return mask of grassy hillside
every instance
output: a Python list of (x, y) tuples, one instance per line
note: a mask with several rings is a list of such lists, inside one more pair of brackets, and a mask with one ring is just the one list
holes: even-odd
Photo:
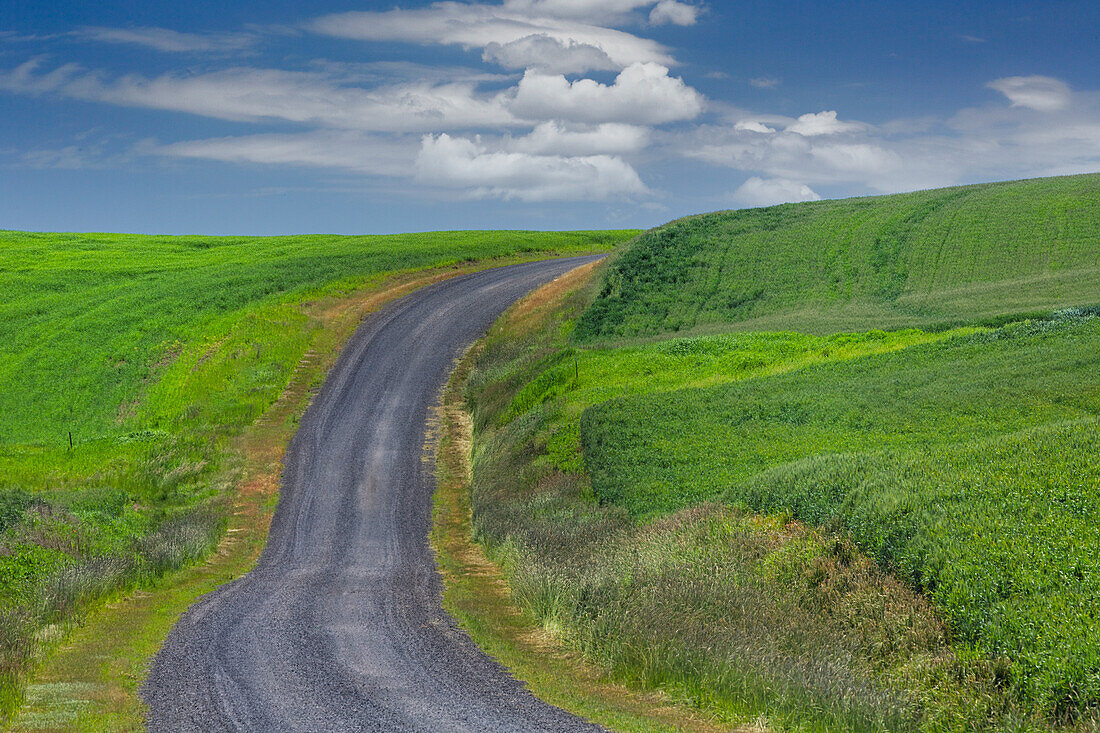
[(814, 332), (954, 324), (1100, 302), (1100, 174), (1078, 176), (987, 184), (880, 197), (817, 202), (708, 214), (682, 219), (646, 233), (611, 268), (598, 299), (581, 319), (576, 333), (579, 340), (714, 330), (797, 330)]
[[(585, 455), (597, 495), (639, 516), (666, 512), (710, 499), (765, 470), (816, 455), (892, 450), (910, 453), (927, 452), (949, 444), (973, 442), (1041, 426), (1100, 417), (1100, 380), (1089, 377), (1100, 373), (1100, 317), (1067, 315), (1051, 321), (1019, 324), (880, 355), (800, 369), (784, 375), (735, 383), (728, 386), (643, 395), (606, 402), (586, 412), (582, 425)], [(687, 350), (710, 344), (703, 342), (671, 341)]]
[[(612, 258), (589, 288), (564, 298), (544, 323), (513, 315), (488, 342), (469, 384), (468, 402), (476, 420), (474, 523), (531, 612), (615, 673), (674, 691), (688, 691), (695, 704), (731, 707), (784, 729), (1093, 730), (1100, 724), (1100, 605), (1100, 462), (1100, 176), (1092, 175), (957, 188), (869, 199), (811, 203), (691, 217), (647, 233)], [(892, 576), (850, 574), (865, 561)]]
[(302, 302), (312, 292), (359, 286), (367, 278), (384, 273), (539, 252), (562, 253), (607, 249), (635, 232), (443, 232), (408, 235), (351, 237), (321, 236), (238, 238), (0, 232), (0, 289), (6, 294), (0, 306), (0, 379), (6, 387), (0, 396), (0, 443), (62, 444), (71, 429), (77, 442), (128, 432), (139, 406), (132, 404), (152, 378), (173, 365), (185, 346), (225, 335), (228, 324), (215, 321), (259, 303)]
[[(663, 399), (663, 390), (721, 389), (790, 377), (806, 369), (838, 368), (978, 333), (975, 329), (936, 334), (915, 331), (819, 336), (755, 333), (672, 340), (627, 348), (574, 349), (568, 337), (593, 295), (574, 279), (558, 283), (555, 297), (545, 293), (509, 313), (489, 334), (466, 388), (475, 428), (472, 504), (475, 535), (508, 573), (513, 599), (560, 638), (617, 679), (648, 689), (656, 688), (719, 720), (776, 730), (823, 731), (1043, 729), (1046, 725), (1003, 693), (993, 661), (952, 647), (948, 630), (928, 602), (863, 556), (841, 532), (792, 522), (790, 514), (756, 515), (739, 508), (705, 503), (642, 523), (614, 501), (597, 501), (580, 450), (580, 419), (588, 407), (618, 396), (628, 402)], [(632, 422), (624, 427), (634, 435), (644, 429)], [(653, 411), (649, 418), (663, 421), (667, 415)], [(702, 468), (711, 454), (695, 456)]]
[(84, 603), (120, 587), (143, 583), (209, 551), (220, 535), (226, 519), (225, 499), (237, 473), (236, 436), (274, 405), (290, 384), (304, 394), (312, 385), (294, 383), (299, 367), (331, 348), (334, 319), (344, 323), (349, 295), (379, 291), (400, 272), (607, 250), (636, 232), (445, 232), (396, 236), (228, 238), (0, 232), (0, 378), (5, 386), (0, 392), (0, 714), (18, 700), (18, 682), (33, 652), (37, 628), (70, 617)]
[(803, 521), (842, 529), (863, 549), (928, 596), (966, 647), (982, 654), (1012, 660), (1005, 677), (1018, 696), (1056, 714), (1100, 702), (1100, 630), (1092, 620), (1100, 615), (1100, 386), (1100, 318), (1078, 316), (1015, 326), (845, 363), (835, 363), (720, 388), (687, 390), (607, 402), (586, 412), (580, 429), (596, 496), (638, 514), (661, 513), (715, 498), (766, 513), (790, 512)]

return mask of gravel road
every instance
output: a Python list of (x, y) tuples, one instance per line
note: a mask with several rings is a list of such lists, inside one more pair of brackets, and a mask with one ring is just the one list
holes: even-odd
[(593, 731), (601, 729), (533, 697), (498, 664), (482, 653), (441, 607), (441, 582), (427, 543), (435, 467), (423, 459), (427, 416), (457, 355), (485, 331), (504, 309), (531, 289), (595, 258), (568, 258), (498, 268), (441, 282), (402, 298), (367, 319), (351, 339), (302, 422), (287, 454), (280, 499), (265, 551), (254, 571), (204, 597), (179, 620), (155, 661), (141, 693), (150, 707), (148, 726), (152, 731)]

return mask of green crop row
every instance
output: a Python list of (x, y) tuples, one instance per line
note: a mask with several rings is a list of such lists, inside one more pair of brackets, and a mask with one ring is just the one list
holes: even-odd
[(1019, 323), (850, 361), (810, 366), (795, 372), (721, 386), (622, 398), (586, 410), (580, 431), (596, 497), (644, 518), (713, 499), (768, 513), (787, 512), (804, 521), (848, 533), (859, 547), (929, 596), (964, 646), (990, 658), (1004, 658), (1013, 694), (1056, 718), (1071, 718), (1100, 705), (1100, 609), (1100, 385), (1100, 319), (1088, 311), (1070, 311), (1046, 321)]
[[(178, 356), (180, 348), (228, 336), (238, 324), (224, 320), (258, 304), (300, 303), (328, 292), (355, 288), (380, 274), (539, 252), (564, 254), (609, 249), (635, 232), (454, 232), (362, 237), (310, 236), (239, 238), (0, 232), (0, 341), (0, 444), (66, 445), (70, 429), (76, 442), (133, 431), (128, 405)], [(275, 322), (294, 314), (271, 314)]]

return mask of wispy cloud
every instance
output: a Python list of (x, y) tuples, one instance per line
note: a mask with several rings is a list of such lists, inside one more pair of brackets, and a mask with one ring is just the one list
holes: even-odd
[(136, 45), (170, 53), (193, 52), (220, 52), (239, 51), (250, 47), (256, 42), (257, 36), (250, 33), (210, 33), (206, 34), (184, 33), (164, 28), (150, 27), (117, 28), (94, 26), (88, 26), (75, 32), (76, 36), (92, 41), (107, 43)]
[(608, 25), (620, 24), (632, 20), (631, 14), (637, 11), (652, 8), (649, 15), (661, 8), (660, 13), (678, 13), (678, 6), (684, 6), (698, 12), (699, 6), (695, 6), (675, 0), (504, 0), (500, 6), (487, 5), (484, 7), (497, 8), (503, 12), (511, 12), (523, 15), (577, 20), (595, 24)]
[(414, 138), (381, 137), (348, 131), (316, 131), (304, 133), (244, 135), (164, 144), (145, 142), (140, 149), (143, 154), (180, 158), (212, 160), (222, 162), (311, 167), (350, 171), (374, 176), (405, 177), (409, 175), (410, 165), (419, 148), (419, 141)]
[(58, 148), (32, 150), (21, 153), (18, 157), (18, 164), (31, 168), (40, 169), (83, 170), (115, 166), (122, 159), (116, 156), (109, 159), (105, 153), (105, 146), (101, 143), (89, 145), (70, 145)]
[[(692, 131), (674, 136), (683, 155), (741, 171), (759, 179), (742, 192), (742, 201), (767, 199), (759, 192), (796, 191), (789, 185), (841, 185), (869, 191), (890, 192), (949, 185), (968, 181), (1037, 176), (1100, 170), (1100, 92), (1074, 92), (1061, 81), (1044, 77), (1015, 77), (991, 82), (990, 86), (1003, 92), (1010, 103), (967, 108), (946, 119), (923, 118), (876, 125), (839, 119), (835, 112), (810, 113), (794, 119), (764, 114), (746, 114), (724, 125), (702, 124)], [(767, 182), (784, 181), (784, 188)]]
[(749, 84), (755, 88), (766, 89), (776, 88), (781, 82), (781, 80), (775, 77), (758, 77), (750, 79)]
[(313, 59), (307, 63), (310, 70), (324, 75), (333, 83), (356, 86), (393, 86), (411, 83), (436, 85), (449, 83), (492, 84), (501, 85), (514, 83), (519, 77), (513, 72), (503, 73), (465, 66), (435, 65), (407, 61), (339, 62), (322, 59)]
[(1021, 76), (1002, 78), (989, 83), (989, 87), (1004, 94), (1013, 105), (1043, 111), (1055, 111), (1063, 109), (1069, 104), (1071, 96), (1070, 86), (1054, 77), (1036, 76)]
[(0, 42), (14, 44), (18, 44), (38, 42), (55, 40), (64, 36), (64, 34), (25, 34), (17, 31), (5, 30), (0, 30)]
[[(490, 61), (504, 61), (508, 68), (547, 66), (547, 40), (556, 42), (560, 53), (570, 56), (571, 68), (581, 71), (611, 67), (621, 69), (633, 64), (651, 62), (671, 67), (675, 62), (667, 49), (655, 41), (596, 23), (654, 2), (626, 2), (538, 1), (522, 2), (517, 0), (499, 5), (441, 2), (422, 9), (397, 9), (380, 12), (352, 12), (323, 16), (306, 25), (311, 30), (321, 34), (366, 41), (401, 41), (420, 44), (456, 45), (483, 50)], [(594, 66), (580, 68), (585, 57), (591, 59)]]
[[(704, 3), (679, 0), (499, 0), (495, 2), (438, 2), (417, 8), (330, 14), (283, 29), (244, 28), (238, 32), (187, 33), (164, 28), (88, 26), (63, 35), (68, 40), (136, 46), (184, 58), (173, 72), (122, 73), (36, 58), (0, 72), (0, 91), (194, 115), (240, 124), (239, 135), (143, 143), (133, 153), (167, 159), (326, 169), (367, 181), (376, 177), (396, 187), (464, 196), (528, 201), (621, 199), (635, 203), (658, 196), (646, 182), (656, 169), (686, 158), (728, 168), (744, 181), (731, 196), (741, 206), (814, 199), (829, 187), (851, 192), (904, 190), (979, 179), (1100, 169), (1100, 94), (1075, 90), (1058, 78), (1034, 75), (992, 79), (987, 86), (1000, 94), (992, 104), (959, 110), (957, 114), (867, 123), (818, 105), (798, 116), (740, 108), (706, 99), (680, 73), (672, 50), (646, 35), (660, 24), (693, 25), (706, 10)], [(359, 63), (319, 59), (251, 65), (262, 44), (283, 31), (321, 43), (334, 36), (369, 43), (381, 41), (461, 48), (467, 57), (443, 65), (402, 61)], [(109, 156), (87, 141), (19, 153), (19, 165), (84, 168)], [(4, 51), (24, 61), (23, 36), (0, 31)], [(747, 80), (756, 89), (777, 89), (781, 78), (764, 75)], [(981, 44), (985, 39), (963, 35), (961, 41)], [(717, 69), (708, 78), (730, 78)]]
[(532, 202), (552, 200), (605, 200), (627, 196), (648, 194), (648, 190), (634, 169), (620, 158), (606, 155), (578, 156), (543, 155), (489, 150), (476, 141), (443, 134), (424, 138), (416, 163), (417, 179), (431, 184), (460, 190), (469, 197), (515, 199)]
[(506, 126), (520, 124), (507, 107), (508, 98), (498, 93), (480, 94), (473, 83), (407, 83), (366, 89), (337, 82), (327, 73), (286, 71), (272, 69), (238, 68), (193, 75), (168, 74), (150, 78), (132, 74), (112, 79), (71, 64), (41, 72), (42, 60), (33, 60), (0, 75), (0, 89), (31, 94), (49, 94), (119, 105), (181, 112), (234, 121), (258, 121), (273, 119), (353, 130), (406, 132)]
[(43, 170), (83, 170), (106, 169), (132, 164), (136, 156), (130, 136), (115, 133), (103, 128), (93, 128), (72, 136), (70, 144), (53, 147), (22, 149), (11, 147), (0, 149), (0, 154), (5, 158), (4, 166), (10, 168), (29, 168)]
[(704, 97), (656, 63), (628, 66), (609, 86), (586, 78), (571, 82), (563, 76), (529, 70), (515, 88), (481, 93), (474, 82), (412, 82), (366, 88), (341, 83), (325, 72), (296, 72), (271, 69), (235, 68), (202, 74), (147, 77), (128, 75), (112, 79), (71, 64), (44, 71), (42, 60), (32, 60), (7, 73), (0, 72), (0, 89), (31, 94), (51, 94), (91, 101), (180, 112), (236, 121), (275, 119), (352, 130), (404, 132), (523, 126), (553, 119), (589, 123), (618, 122), (649, 125), (694, 118), (702, 112)]

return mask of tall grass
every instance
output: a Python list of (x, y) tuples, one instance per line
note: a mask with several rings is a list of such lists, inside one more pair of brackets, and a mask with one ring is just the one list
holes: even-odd
[(689, 217), (648, 232), (611, 258), (600, 282), (562, 300), (541, 323), (514, 315), (490, 337), (469, 386), (477, 436), (474, 495), (475, 528), (509, 569), (519, 596), (535, 614), (620, 675), (691, 690), (695, 699), (762, 711), (795, 728), (967, 730), (1100, 727), (1100, 534), (1100, 389), (1100, 320), (1094, 307), (1100, 287), (1100, 174), (964, 187), (893, 196), (783, 206)]
[(1100, 419), (1092, 418), (1036, 428), (917, 455), (887, 454), (820, 456), (774, 469), (730, 490), (726, 499), (767, 511), (783, 510), (844, 531), (897, 575), (925, 593), (948, 623), (961, 647), (981, 657), (998, 660), (1003, 669), (1004, 684), (1014, 698), (1061, 723), (1097, 722), (1100, 703), (1100, 630), (1095, 621), (1100, 612), (1100, 500)]
[(43, 644), (64, 634), (65, 627), (76, 622), (88, 607), (110, 595), (148, 584), (168, 571), (182, 567), (207, 555), (214, 549), (222, 535), (225, 524), (225, 511), (218, 503), (207, 503), (193, 508), (159, 524), (154, 530), (133, 540), (128, 550), (92, 556), (80, 562), (73, 562), (46, 574), (33, 577), (18, 602), (8, 602), (0, 606), (0, 710), (5, 716), (21, 705), (26, 677), (43, 651)]

